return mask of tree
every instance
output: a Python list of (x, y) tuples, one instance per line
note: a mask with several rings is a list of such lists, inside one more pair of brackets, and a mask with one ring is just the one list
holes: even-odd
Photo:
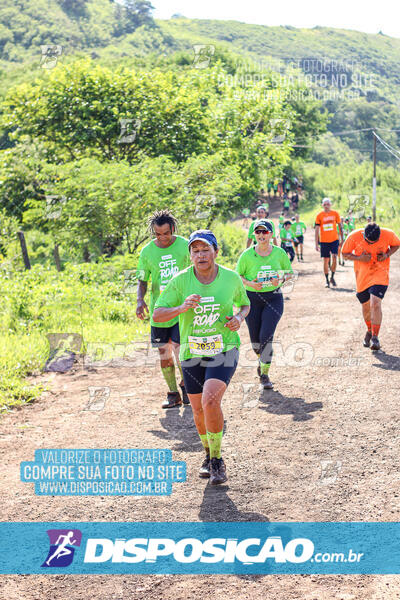
[(155, 23), (152, 17), (151, 12), (154, 8), (149, 0), (121, 0), (121, 2), (117, 4), (115, 14), (117, 23), (115, 33), (119, 36), (125, 34), (133, 33), (137, 29), (143, 25), (155, 27)]

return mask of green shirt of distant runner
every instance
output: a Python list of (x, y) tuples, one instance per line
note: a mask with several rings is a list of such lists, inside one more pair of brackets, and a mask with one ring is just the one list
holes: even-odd
[(303, 237), (306, 230), (306, 226), (304, 222), (300, 221), (298, 215), (295, 215), (296, 220), (291, 226), (290, 231), (292, 235), (294, 242), (296, 254), (298, 260), (303, 260)]

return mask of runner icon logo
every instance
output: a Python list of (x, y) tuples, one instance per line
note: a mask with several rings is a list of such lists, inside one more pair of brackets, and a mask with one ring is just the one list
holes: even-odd
[(110, 395), (110, 387), (102, 387), (88, 386), (89, 395), (89, 399), (86, 406), (83, 410), (100, 411), (104, 409), (106, 402)]
[(74, 558), (75, 549), (81, 545), (82, 533), (79, 529), (52, 529), (47, 531), (49, 538), (50, 546), (47, 557), (41, 567), (66, 567), (70, 565)]
[(327, 485), (335, 483), (337, 479), (339, 473), (342, 467), (342, 461), (324, 460), (320, 460), (321, 468), (321, 476), (319, 480), (321, 485)]
[(199, 69), (203, 69), (208, 67), (210, 63), (211, 59), (215, 52), (215, 45), (195, 44), (194, 46), (193, 44), (194, 56), (195, 54), (193, 64), (195, 68)]
[(241, 404), (242, 408), (255, 408), (259, 404), (260, 392), (257, 386), (253, 383), (247, 384), (242, 383), (242, 391), (243, 395)]

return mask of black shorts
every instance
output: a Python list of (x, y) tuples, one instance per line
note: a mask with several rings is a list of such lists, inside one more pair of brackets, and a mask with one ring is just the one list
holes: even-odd
[(296, 248), (299, 244), (303, 244), (304, 242), (304, 236), (302, 235), (298, 235), (294, 240), (294, 244)]
[(217, 379), (223, 381), (228, 385), (236, 370), (239, 358), (239, 351), (236, 347), (232, 349), (216, 355), (212, 357), (196, 357), (185, 360), (181, 362), (185, 387), (187, 393), (192, 394), (202, 393), (205, 382), (209, 379)]
[(320, 242), (320, 256), (324, 258), (329, 258), (331, 254), (336, 255), (338, 254), (339, 242), (339, 240), (336, 240), (332, 242)]
[(370, 300), (370, 295), (378, 296), (382, 300), (387, 290), (388, 286), (382, 285), (373, 285), (358, 293), (356, 295), (358, 299), (362, 304)]
[(151, 344), (153, 348), (161, 347), (167, 344), (170, 340), (179, 344), (180, 342), (179, 323), (177, 323), (170, 327), (159, 327), (151, 326)]

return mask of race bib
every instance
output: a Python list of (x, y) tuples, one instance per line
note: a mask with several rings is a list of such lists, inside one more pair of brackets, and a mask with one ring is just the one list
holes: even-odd
[(297, 235), (301, 235), (302, 231), (302, 228), (301, 227), (297, 227), (296, 229), (296, 233)]
[(333, 223), (324, 223), (323, 226), (324, 231), (332, 231), (333, 229)]
[(223, 352), (223, 342), (222, 335), (218, 335), (201, 337), (193, 336), (188, 336), (189, 347), (191, 354), (197, 355), (208, 356), (212, 356)]
[(271, 271), (259, 271), (257, 275), (257, 281), (262, 283), (262, 287), (269, 287), (271, 284), (271, 279), (276, 277), (280, 275), (275, 271), (269, 270)]

